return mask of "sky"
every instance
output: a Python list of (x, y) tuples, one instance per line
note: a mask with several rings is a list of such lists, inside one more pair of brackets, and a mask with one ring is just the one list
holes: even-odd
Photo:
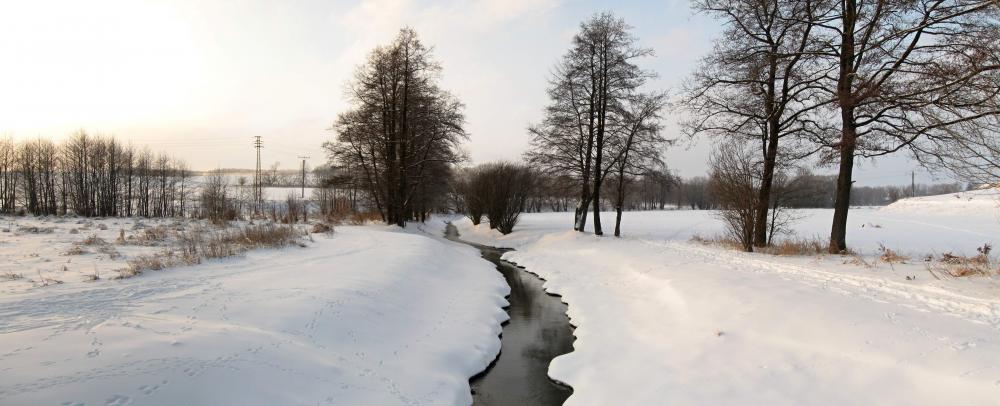
[[(641, 45), (654, 49), (655, 55), (639, 63), (659, 74), (649, 89), (677, 89), (711, 45), (719, 29), (717, 21), (692, 13), (686, 0), (583, 1), (569, 0), (286, 0), (148, 0), (0, 0), (0, 134), (17, 138), (46, 137), (60, 140), (79, 129), (108, 135), (182, 158), (194, 169), (254, 167), (253, 136), (262, 136), (264, 165), (295, 169), (300, 163), (297, 156), (308, 156), (311, 167), (326, 160), (320, 144), (335, 137), (328, 129), (339, 113), (349, 108), (344, 95), (345, 83), (373, 47), (389, 42), (404, 25), (415, 29), (443, 67), (442, 86), (456, 94), (466, 105), (466, 129), (471, 136), (465, 147), (473, 162), (519, 158), (528, 145), (527, 125), (540, 120), (549, 72), (567, 48), (580, 22), (597, 12), (611, 10), (632, 25)], [(666, 151), (667, 164), (684, 177), (703, 175), (711, 146), (708, 140), (691, 142), (679, 134), (675, 115), (667, 115), (665, 133), (680, 141)], [(863, 163), (855, 175), (859, 185), (908, 183), (914, 166), (905, 156)], [(929, 176), (918, 170), (918, 181), (930, 181)]]

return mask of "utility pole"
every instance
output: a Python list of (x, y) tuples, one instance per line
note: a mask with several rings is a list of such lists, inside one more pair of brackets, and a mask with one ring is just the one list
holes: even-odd
[(261, 159), (261, 153), (262, 143), (261, 136), (254, 136), (254, 146), (256, 150), (256, 164), (253, 189), (254, 199), (254, 214), (260, 214), (261, 207), (262, 193)]
[(296, 158), (302, 159), (302, 172), (301, 185), (302, 189), (301, 194), (301, 198), (304, 199), (304, 192), (306, 181), (306, 170), (305, 172), (306, 159), (307, 159), (311, 158), (308, 156), (299, 156)]
[(915, 194), (915, 171), (911, 171), (911, 197), (916, 197)]

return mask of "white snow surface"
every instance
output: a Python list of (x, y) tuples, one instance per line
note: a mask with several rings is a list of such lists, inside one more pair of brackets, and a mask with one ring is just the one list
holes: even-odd
[[(525, 214), (513, 233), (505, 236), (461, 217), (452, 219), (464, 240), (516, 249), (503, 256), (546, 279), (545, 288), (568, 303), (571, 322), (576, 325), (574, 351), (553, 360), (548, 375), (575, 388), (566, 405), (840, 405), (849, 404), (894, 405), (1000, 405), (1000, 282), (999, 277), (933, 278), (920, 259), (892, 265), (880, 263), (873, 269), (857, 265), (840, 256), (783, 257), (742, 253), (689, 241), (692, 235), (710, 236), (722, 232), (722, 224), (706, 211), (625, 212), (622, 238), (570, 231), (573, 213)], [(879, 242), (915, 255), (956, 251), (975, 253), (975, 248), (1000, 236), (1000, 225), (993, 212), (949, 207), (945, 213), (925, 213), (921, 205), (907, 202), (883, 209), (861, 208), (851, 210), (848, 243), (873, 261)], [(832, 210), (808, 210), (794, 228), (799, 236), (828, 235)], [(613, 213), (604, 213), (605, 232), (613, 230)]]
[[(484, 369), (499, 351), (500, 324), (508, 317), (503, 310), (509, 290), (500, 274), (472, 248), (410, 230), (401, 232), (384, 226), (338, 227), (334, 235), (314, 235), (315, 243), (305, 248), (253, 251), (240, 257), (189, 267), (150, 272), (128, 279), (69, 283), (24, 289), (22, 281), (0, 281), (20, 287), (0, 292), (0, 405), (126, 405), (238, 404), (243, 405), (460, 405), (472, 403), (468, 378)], [(3, 249), (17, 246), (17, 237), (8, 237)]]

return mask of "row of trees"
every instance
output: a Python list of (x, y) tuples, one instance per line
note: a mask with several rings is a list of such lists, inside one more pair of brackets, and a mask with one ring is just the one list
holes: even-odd
[(854, 161), (907, 150), (927, 166), (950, 169), (962, 175), (997, 175), (998, 138), (995, 132), (1000, 106), (1000, 44), (995, 40), (1000, 32), (997, 0), (870, 0), (696, 0), (695, 8), (723, 22), (723, 35), (695, 73), (682, 102), (692, 119), (684, 125), (691, 136), (706, 135), (730, 140), (715, 155), (713, 172), (721, 182), (720, 174), (736, 169), (723, 163), (744, 159), (744, 149), (727, 144), (753, 145), (747, 183), (756, 196), (749, 208), (755, 220), (748, 225), (753, 247), (767, 244), (768, 210), (776, 173), (796, 160), (811, 155), (838, 168), (829, 250), (835, 253), (846, 251), (846, 222), (851, 201)]
[(185, 203), (192, 192), (191, 173), (183, 162), (124, 144), (113, 137), (89, 135), (82, 130), (60, 143), (41, 138), (16, 142), (10, 138), (0, 139), (0, 213), (11, 214), (23, 211), (35, 215), (52, 215), (72, 213), (83, 216), (136, 216), (153, 217), (184, 216), (187, 209)]

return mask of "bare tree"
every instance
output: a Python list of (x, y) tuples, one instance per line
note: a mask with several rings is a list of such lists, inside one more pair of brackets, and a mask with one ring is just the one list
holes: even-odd
[[(997, 22), (998, 4), (997, 0), (925, 0), (903, 1), (877, 0), (869, 1), (845, 0), (838, 5), (836, 23), (825, 29), (830, 46), (825, 54), (837, 69), (831, 79), (840, 125), (838, 137), (817, 140), (831, 149), (831, 160), (840, 163), (829, 251), (836, 253), (847, 250), (846, 233), (855, 156), (874, 157), (908, 149), (922, 160), (935, 159), (924, 157), (956, 145), (961, 148), (977, 144), (977, 138), (967, 136), (966, 128), (985, 128), (1000, 112), (997, 101), (1000, 90), (1000, 44), (996, 40), (1000, 34), (1000, 26)], [(992, 145), (996, 137), (978, 139)]]
[(621, 107), (620, 136), (615, 138), (618, 145), (613, 146), (618, 155), (613, 159), (617, 180), (615, 206), (616, 214), (614, 235), (620, 238), (622, 213), (625, 205), (627, 179), (647, 173), (653, 168), (662, 163), (662, 148), (667, 141), (660, 135), (661, 127), (659, 122), (660, 112), (666, 104), (666, 95), (662, 93), (648, 95), (644, 94), (638, 94), (630, 96)]
[(580, 32), (574, 36), (571, 48), (556, 67), (549, 88), (550, 105), (546, 109), (542, 123), (528, 127), (533, 139), (527, 158), (533, 165), (575, 176), (580, 182), (581, 193), (574, 220), (574, 229), (584, 232), (588, 207), (592, 206), (594, 213), (594, 231), (597, 236), (603, 234), (600, 218), (601, 189), (604, 179), (614, 166), (616, 154), (612, 149), (616, 144), (612, 139), (615, 135), (611, 129), (620, 118), (617, 107), (621, 105), (654, 75), (636, 66), (635, 60), (653, 54), (650, 49), (638, 47), (636, 37), (631, 34), (631, 27), (622, 20), (610, 13), (601, 13), (581, 24)]
[[(759, 209), (756, 213), (754, 245), (760, 247), (768, 242), (768, 209), (779, 155), (789, 158), (794, 154), (780, 154), (783, 149), (795, 149), (796, 140), (814, 136), (825, 129), (815, 124), (817, 110), (831, 101), (822, 91), (822, 81), (832, 68), (817, 61), (817, 54), (824, 46), (815, 33), (828, 21), (835, 2), (827, 0), (740, 0), (734, 1), (712, 0), (694, 1), (694, 8), (719, 19), (723, 24), (723, 36), (717, 41), (713, 50), (701, 63), (688, 87), (685, 102), (693, 118), (684, 123), (689, 135), (706, 135), (757, 141), (763, 165), (758, 193)], [(811, 151), (805, 150), (800, 155), (808, 155)]]
[(377, 48), (370, 54), (367, 63), (358, 69), (354, 79), (348, 86), (348, 94), (354, 107), (339, 116), (333, 127), (337, 134), (337, 141), (324, 144), (334, 164), (348, 168), (365, 186), (375, 208), (387, 223), (404, 226), (406, 221), (424, 215), (435, 194), (447, 188), (449, 168), (463, 158), (456, 146), (464, 138), (462, 104), (436, 84), (442, 68), (431, 58), (431, 50), (422, 44), (413, 30), (404, 28), (390, 45)]
[(17, 171), (17, 147), (12, 138), (8, 136), (0, 139), (0, 213), (6, 214), (10, 214), (14, 213), (17, 207), (18, 169)]

